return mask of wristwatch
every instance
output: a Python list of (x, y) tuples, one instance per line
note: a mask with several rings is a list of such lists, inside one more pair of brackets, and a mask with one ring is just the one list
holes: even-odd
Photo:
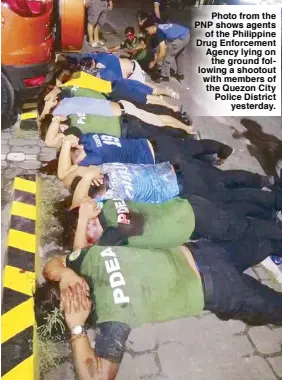
[(73, 340), (82, 336), (86, 336), (87, 334), (87, 332), (84, 326), (80, 325), (76, 325), (78, 326), (74, 326), (71, 330), (71, 340)]

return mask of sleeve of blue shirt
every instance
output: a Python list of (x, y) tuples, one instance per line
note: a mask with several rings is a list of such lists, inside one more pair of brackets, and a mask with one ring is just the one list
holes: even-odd
[(87, 155), (82, 161), (77, 164), (80, 166), (86, 166), (95, 165), (99, 165), (103, 164), (101, 157), (99, 156), (95, 153), (87, 153)]
[(106, 68), (102, 68), (101, 70), (100, 68), (97, 74), (97, 77), (107, 81), (111, 81), (111, 82), (116, 80), (119, 79), (113, 71)]

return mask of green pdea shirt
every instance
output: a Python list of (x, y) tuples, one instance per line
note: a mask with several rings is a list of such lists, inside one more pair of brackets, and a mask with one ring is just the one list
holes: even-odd
[[(130, 219), (131, 212), (142, 214), (144, 220), (142, 228), (136, 226), (139, 235), (128, 237), (127, 241), (127, 245), (135, 247), (160, 248), (171, 248), (181, 245), (189, 240), (195, 228), (195, 216), (192, 207), (188, 201), (182, 198), (176, 197), (164, 203), (158, 204), (136, 203), (136, 202), (120, 200), (107, 200), (103, 205), (101, 218), (100, 220), (108, 227), (118, 228), (118, 224), (127, 224), (134, 223), (134, 218)], [(107, 242), (103, 243), (104, 246)]]
[(126, 247), (109, 247), (94, 246), (90, 248), (76, 251), (68, 255), (67, 266), (90, 281), (91, 295), (95, 304), (95, 316), (93, 315), (93, 324), (111, 321), (123, 322), (132, 328), (147, 323), (161, 322), (199, 314), (203, 310), (204, 304), (203, 290), (201, 281), (190, 266), (180, 248), (162, 250), (158, 249), (146, 249)]
[(97, 115), (93, 115), (82, 113), (74, 114), (69, 116), (71, 126), (77, 127), (83, 134), (90, 133), (102, 133), (117, 137), (121, 137), (121, 118), (117, 116), (109, 116), (111, 117)]

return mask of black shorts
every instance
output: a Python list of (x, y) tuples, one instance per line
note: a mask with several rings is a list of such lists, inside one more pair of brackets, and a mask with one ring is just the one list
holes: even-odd
[(183, 138), (187, 136), (184, 130), (167, 127), (157, 127), (150, 124), (144, 122), (134, 116), (128, 114), (121, 117), (121, 137), (126, 138), (144, 138), (149, 139), (158, 137), (162, 136), (166, 136), (176, 138)]

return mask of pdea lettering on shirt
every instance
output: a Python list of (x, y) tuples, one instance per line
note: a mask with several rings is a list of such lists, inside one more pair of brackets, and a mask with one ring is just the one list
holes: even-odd
[(77, 124), (85, 124), (86, 116), (86, 114), (84, 113), (77, 113)]
[(126, 283), (122, 274), (119, 262), (116, 256), (111, 247), (108, 247), (100, 253), (102, 258), (108, 258), (104, 262), (107, 273), (110, 274), (109, 279), (110, 286), (113, 290), (113, 296), (115, 304), (119, 304), (130, 303), (130, 299), (127, 295), (126, 297), (123, 290), (121, 287), (125, 287)]
[(130, 212), (124, 200), (114, 200), (114, 202), (117, 212), (117, 223), (128, 224), (126, 225), (130, 224), (130, 220), (128, 217), (130, 213)]

